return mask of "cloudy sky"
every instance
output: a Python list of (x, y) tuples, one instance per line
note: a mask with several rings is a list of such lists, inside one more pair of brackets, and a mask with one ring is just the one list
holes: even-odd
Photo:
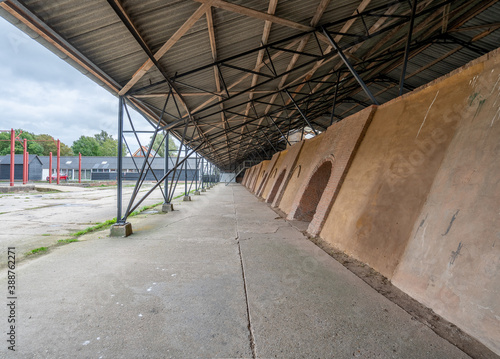
[(8, 130), (12, 128), (19, 128), (38, 134), (46, 133), (70, 146), (77, 139), (82, 135), (91, 136), (103, 130), (117, 138), (117, 111), (118, 99), (31, 38), (0, 17), (0, 130)]

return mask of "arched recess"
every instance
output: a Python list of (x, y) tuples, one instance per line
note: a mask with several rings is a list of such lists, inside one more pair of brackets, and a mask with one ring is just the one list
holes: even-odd
[(267, 182), (268, 175), (270, 173), (265, 174), (263, 179), (262, 180), (262, 181), (259, 186), (258, 191), (256, 193), (257, 196), (261, 196), (261, 192), (265, 186), (265, 185)]
[(333, 166), (331, 161), (326, 161), (320, 165), (311, 177), (298, 205), (293, 218), (297, 220), (309, 222), (313, 220), (315, 214), (319, 203), (331, 176)]
[(254, 174), (250, 188), (251, 192), (255, 193), (254, 192), (255, 188), (258, 181), (258, 178), (261, 173), (262, 164), (261, 162), (255, 170)]
[(273, 187), (267, 200), (268, 203), (273, 203), (273, 202), (280, 187), (285, 177), (286, 171), (286, 169), (284, 169), (280, 174), (275, 183)]

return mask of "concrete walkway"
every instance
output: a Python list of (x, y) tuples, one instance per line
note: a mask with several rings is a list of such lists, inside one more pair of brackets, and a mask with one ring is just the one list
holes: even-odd
[[(193, 196), (193, 201), (179, 204), (174, 212), (133, 219), (134, 235), (127, 238), (94, 238), (60, 247), (48, 254), (20, 264), (17, 269), (16, 353), (8, 352), (6, 340), (1, 340), (0, 357), (41, 358), (276, 358), (468, 358), (464, 354), (367, 285), (313, 244), (240, 185), (219, 185), (200, 196)], [(2, 305), (1, 333), (8, 332), (8, 306)], [(7, 293), (6, 269), (1, 275), (0, 288)]]

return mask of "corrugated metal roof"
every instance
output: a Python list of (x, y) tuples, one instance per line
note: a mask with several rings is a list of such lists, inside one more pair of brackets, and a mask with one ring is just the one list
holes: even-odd
[[(411, 13), (408, 1), (358, 0), (324, 1), (278, 0), (273, 19), (266, 17), (271, 2), (263, 0), (213, 0), (212, 6), (204, 5), (209, 0), (148, 0), (96, 0), (92, 1), (58, 0), (47, 1), (37, 0), (8, 0), (0, 4), (0, 15), (18, 26), (98, 83), (103, 84), (114, 94), (120, 92), (151, 119), (159, 117), (172, 84), (183, 98), (169, 101), (161, 121), (166, 125), (182, 119), (187, 122), (186, 139), (191, 148), (203, 143), (199, 153), (226, 170), (249, 158), (265, 158), (285, 145), (280, 132), (267, 116), (273, 117), (283, 133), (303, 128), (305, 123), (295, 105), (287, 96), (286, 89), (317, 130), (322, 131), (328, 126), (338, 74), (341, 78), (335, 111), (336, 121), (356, 112), (371, 103), (323, 33), (323, 25), (381, 104), (398, 96), (398, 85)], [(405, 92), (425, 84), (498, 47), (500, 36), (498, 21), (500, 17), (500, 1), (484, 0), (420, 0), (417, 7)], [(154, 54), (167, 44), (171, 44), (165, 54), (156, 58), (161, 70), (153, 66), (131, 86), (124, 88), (149, 58), (144, 46)], [(179, 139), (184, 131), (183, 122), (172, 130)], [(211, 13), (214, 28), (209, 26), (208, 17)], [(209, 40), (212, 32), (215, 43)]]

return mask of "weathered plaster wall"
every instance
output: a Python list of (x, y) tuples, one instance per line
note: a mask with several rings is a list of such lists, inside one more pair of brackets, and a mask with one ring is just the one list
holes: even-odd
[(258, 178), (263, 166), (263, 162), (262, 162), (255, 166), (254, 165), (255, 169), (254, 172), (250, 181), (249, 186), (248, 185), (249, 190), (253, 192), (255, 187), (258, 180)]
[(294, 172), (296, 165), (296, 163), (305, 141), (301, 141), (287, 148), (286, 153), (282, 156), (282, 159), (277, 167), (277, 176), (273, 181), (271, 191), (273, 190), (279, 177), (283, 174), (283, 179), (279, 187), (275, 189), (276, 193), (273, 199), (269, 197), (265, 200), (271, 203), (273, 207), (277, 207), (280, 205), (283, 195)]
[(257, 173), (256, 174), (253, 187), (251, 189), (252, 192), (255, 193), (259, 190), (261, 183), (267, 179), (268, 169), (268, 167), (271, 161), (270, 160), (266, 160), (261, 162), (260, 167)]
[[(500, 354), (500, 192), (500, 65), (500, 49), (426, 86), (377, 108), (365, 110), (365, 115), (359, 115), (365, 122), (360, 131), (344, 131), (342, 137), (353, 143), (351, 152), (341, 156), (346, 163), (333, 190), (322, 194), (319, 208), (327, 203), (326, 218), (319, 235), (335, 247), (371, 266), (392, 280), (394, 284)], [(339, 148), (333, 144), (343, 131), (338, 127), (357, 115), (332, 126), (319, 136), (301, 143), (298, 151), (291, 146), (281, 162), (276, 160), (277, 175), (268, 181), (264, 195), (269, 195), (282, 170), (286, 168), (286, 176), (274, 201), (291, 218), (314, 171), (326, 161), (332, 161), (333, 169), (339, 163)], [(314, 233), (313, 220), (307, 231)], [(261, 169), (256, 167), (254, 172), (258, 175)]]
[(488, 61), (479, 63), (456, 75), (455, 92), (461, 92), (448, 104), (459, 116), (457, 131), (451, 142), (423, 207), (410, 235), (410, 241), (393, 278), (394, 284), (447, 319), (477, 338), (500, 355), (500, 156), (500, 57), (493, 56)]
[(241, 184), (246, 187), (247, 185), (248, 180), (251, 175), (251, 173), (254, 167), (250, 167), (252, 168), (247, 168), (245, 171)]
[(278, 152), (274, 154), (272, 158), (269, 162), (268, 166), (267, 166), (265, 175), (255, 194), (260, 197), (264, 197), (262, 195), (271, 177), (272, 177), (273, 171), (275, 168), (276, 163), (280, 157), (282, 153)]
[(304, 198), (306, 187), (317, 169), (326, 161), (332, 161), (331, 173), (325, 189), (317, 206), (315, 214), (307, 230), (311, 235), (317, 235), (320, 231), (332, 206), (335, 201), (346, 173), (372, 119), (376, 110), (376, 106), (371, 106), (331, 126), (322, 134), (320, 143), (312, 157), (301, 156), (304, 151), (302, 151), (298, 161), (305, 165), (305, 162), (310, 162), (309, 166), (304, 166), (304, 175), (305, 181), (301, 182), (288, 213), (288, 219), (293, 219), (298, 208), (301, 200), (308, 200)]
[(288, 151), (289, 150), (285, 150), (281, 152), (280, 152), (278, 157), (277, 157), (269, 176), (267, 182), (260, 195), (260, 197), (261, 197), (267, 201), (268, 196), (271, 189), (278, 176), (278, 170), (283, 162), (284, 158), (285, 158)]
[(320, 234), (321, 237), (339, 249), (369, 265), (390, 279), (400, 261), (415, 223), (436, 175), (455, 130), (460, 115), (451, 105), (458, 99), (466, 99), (469, 93), (460, 85), (457, 78), (451, 77), (433, 85), (380, 106), (377, 110), (353, 161), (336, 201), (332, 208)]
[(296, 196), (297, 192), (305, 180), (316, 163), (317, 159), (316, 158), (322, 139), (326, 133), (323, 133), (313, 138), (302, 142), (302, 148), (300, 152), (295, 165), (291, 172), (291, 175), (287, 185), (283, 193), (281, 201), (279, 205), (279, 209), (288, 215), (289, 214)]

